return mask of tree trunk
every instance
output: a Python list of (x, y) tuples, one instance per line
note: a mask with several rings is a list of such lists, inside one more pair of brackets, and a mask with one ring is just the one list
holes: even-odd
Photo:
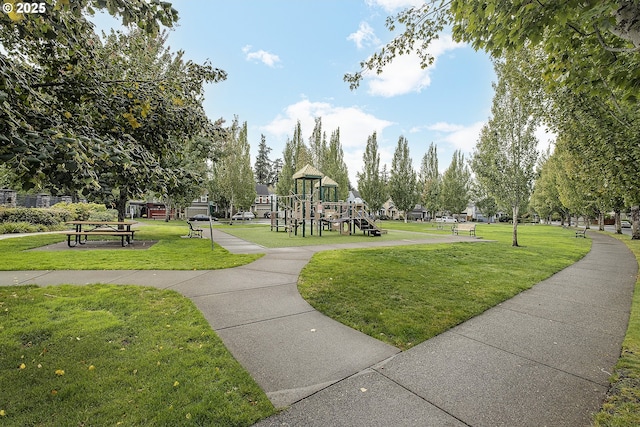
[(513, 210), (513, 229), (512, 242), (512, 246), (516, 247), (520, 246), (518, 244), (517, 234), (518, 218), (519, 207), (514, 205)]
[(636, 48), (640, 47), (640, 5), (634, 4), (636, 2), (622, 0), (618, 3), (620, 6), (613, 14), (616, 21), (616, 25), (609, 28), (609, 31), (615, 35), (633, 44)]
[(603, 231), (605, 230), (604, 225), (604, 212), (600, 212), (599, 214), (598, 223), (599, 227), (599, 231)]
[(116, 202), (116, 207), (118, 214), (118, 221), (124, 221), (126, 218), (126, 204), (128, 200), (128, 190), (121, 187), (119, 196)]
[(631, 208), (632, 230), (632, 240), (640, 240), (640, 206), (633, 206)]
[(169, 222), (171, 218), (171, 205), (172, 207), (171, 198), (168, 196), (166, 196), (165, 199), (165, 222)]
[(621, 219), (620, 210), (616, 210), (615, 213), (615, 230), (616, 234), (622, 234)]

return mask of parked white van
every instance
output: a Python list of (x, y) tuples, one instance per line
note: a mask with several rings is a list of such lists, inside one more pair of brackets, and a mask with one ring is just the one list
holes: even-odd
[(435, 219), (436, 222), (450, 223), (454, 223), (457, 222), (457, 219), (449, 216), (445, 216), (441, 217)]

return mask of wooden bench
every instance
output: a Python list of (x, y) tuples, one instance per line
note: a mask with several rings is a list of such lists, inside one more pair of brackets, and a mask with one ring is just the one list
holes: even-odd
[(584, 229), (578, 230), (576, 230), (575, 235), (576, 239), (578, 237), (580, 237), (586, 238), (586, 233), (587, 229), (585, 227)]
[[(86, 242), (88, 236), (117, 236), (121, 237), (121, 243), (123, 247), (124, 247), (131, 243), (134, 237), (135, 230), (128, 230), (130, 231), (122, 230), (118, 231), (108, 230), (101, 231), (70, 231), (65, 233), (67, 237), (68, 247), (74, 247), (78, 244), (84, 244), (82, 240), (82, 236), (84, 236), (84, 242)], [(74, 244), (71, 243), (71, 239), (72, 235), (74, 238)]]
[(200, 238), (204, 237), (202, 235), (203, 229), (198, 227), (194, 227), (192, 223), (190, 221), (186, 221), (189, 227), (189, 233), (188, 237), (191, 238)]
[(452, 227), (452, 234), (459, 235), (460, 232), (468, 232), (470, 236), (475, 236), (476, 224), (474, 223), (459, 223), (461, 224), (457, 224)]

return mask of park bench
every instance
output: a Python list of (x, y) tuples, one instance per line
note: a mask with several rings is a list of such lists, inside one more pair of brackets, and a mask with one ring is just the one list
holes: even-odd
[[(116, 236), (121, 237), (121, 243), (123, 247), (124, 247), (130, 244), (134, 237), (135, 230), (102, 230), (98, 231), (71, 231), (65, 232), (67, 237), (68, 247), (74, 247), (78, 244), (85, 244), (88, 236)], [(75, 238), (72, 245), (72, 235)], [(81, 239), (84, 235), (84, 241)]]
[(584, 229), (576, 230), (575, 235), (576, 239), (578, 237), (580, 237), (586, 238), (586, 228), (582, 228)]
[(468, 232), (470, 236), (475, 236), (476, 224), (472, 223), (459, 223), (461, 224), (457, 224), (452, 227), (452, 234), (459, 235), (460, 232)]
[(194, 227), (194, 226), (191, 222), (187, 221), (187, 223), (189, 227), (189, 233), (188, 237), (191, 238), (200, 238), (204, 237), (202, 235), (203, 229), (198, 227)]

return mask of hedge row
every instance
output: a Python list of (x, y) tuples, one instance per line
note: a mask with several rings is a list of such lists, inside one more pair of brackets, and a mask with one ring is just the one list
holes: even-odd
[(37, 232), (42, 231), (61, 229), (65, 222), (77, 220), (87, 220), (108, 221), (117, 219), (117, 211), (107, 208), (103, 205), (92, 203), (73, 203), (61, 202), (50, 208), (23, 208), (25, 207), (12, 208), (0, 207), (0, 234), (11, 233)]
[(38, 225), (36, 224), (47, 226), (45, 227), (60, 225), (58, 224), (73, 220), (72, 214), (67, 210), (51, 208), (0, 208), (0, 223), (18, 223), (23, 222)]
[(0, 223), (0, 234), (21, 233), (31, 233), (48, 231), (52, 231), (52, 227), (47, 227), (43, 225), (39, 224), (31, 224), (27, 222), (7, 222), (5, 223)]

